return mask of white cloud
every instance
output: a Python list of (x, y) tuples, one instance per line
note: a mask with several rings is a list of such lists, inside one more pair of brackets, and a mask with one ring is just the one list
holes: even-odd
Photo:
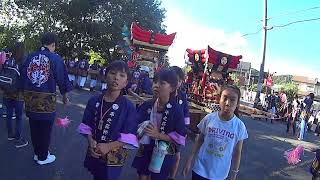
[(171, 7), (167, 7), (167, 17), (165, 21), (165, 25), (167, 26), (167, 33), (178, 32), (175, 40), (171, 47), (169, 48), (168, 55), (170, 59), (170, 63), (173, 65), (184, 66), (184, 56), (186, 48), (197, 49), (205, 49), (209, 45), (213, 48), (220, 51), (230, 54), (235, 55), (241, 55), (244, 57), (243, 60), (252, 62), (258, 66), (257, 62), (255, 61), (256, 57), (252, 52), (248, 51), (247, 47), (248, 43), (246, 39), (242, 37), (240, 32), (238, 31), (227, 33), (222, 29), (215, 28), (211, 28), (199, 23), (194, 21), (193, 19), (186, 16), (177, 9)]
[[(177, 8), (168, 5), (165, 7), (167, 11), (166, 15), (165, 24), (167, 27), (167, 33), (178, 32), (175, 40), (168, 52), (169, 60), (172, 65), (177, 65), (181, 67), (185, 65), (184, 55), (187, 48), (194, 49), (205, 49), (209, 45), (213, 48), (219, 51), (234, 55), (242, 55), (243, 57), (242, 61), (246, 61), (251, 62), (253, 68), (260, 69), (261, 57), (261, 51), (254, 51), (248, 47), (249, 45), (254, 46), (248, 40), (243, 37), (241, 32), (237, 31), (227, 33), (222, 29), (210, 27), (195, 21), (192, 17), (188, 17), (186, 13), (184, 13)], [(293, 59), (266, 54), (265, 72), (269, 70), (278, 74), (285, 74), (300, 75), (314, 77), (320, 77), (320, 73), (307, 67), (307, 66), (295, 64), (290, 64)]]

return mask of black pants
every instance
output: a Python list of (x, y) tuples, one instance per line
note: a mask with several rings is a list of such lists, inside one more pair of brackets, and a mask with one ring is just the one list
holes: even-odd
[(192, 172), (192, 180), (210, 180), (199, 175), (193, 171)]
[(318, 122), (317, 125), (316, 130), (315, 128), (315, 132), (319, 137), (320, 131), (320, 122)]
[(54, 121), (52, 120), (35, 120), (29, 119), (30, 128), (32, 144), (34, 149), (34, 153), (38, 156), (38, 160), (40, 160), (42, 161), (46, 159), (48, 154), (48, 151), (50, 143), (52, 126)]

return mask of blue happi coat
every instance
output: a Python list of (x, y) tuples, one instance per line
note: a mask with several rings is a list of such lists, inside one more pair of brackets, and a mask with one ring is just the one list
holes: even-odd
[(72, 87), (69, 81), (67, 74), (66, 68), (64, 63), (60, 56), (55, 53), (51, 52), (46, 47), (41, 47), (38, 51), (34, 52), (28, 56), (22, 67), (21, 74), (21, 88), (22, 86), (25, 102), (26, 114), (30, 119), (37, 120), (54, 120), (56, 111), (56, 86), (58, 85), (61, 95), (71, 91)]
[(96, 177), (104, 180), (111, 179), (116, 179), (119, 177), (122, 167), (125, 163), (128, 156), (128, 149), (138, 147), (138, 142), (136, 137), (137, 125), (136, 111), (134, 105), (125, 97), (121, 95), (117, 98), (115, 102), (105, 102), (103, 99), (103, 95), (99, 95), (91, 98), (88, 102), (84, 113), (82, 122), (79, 127), (79, 132), (84, 135), (92, 135), (93, 139), (99, 143), (106, 143), (114, 141), (119, 141), (126, 144), (124, 147), (110, 151), (106, 157), (96, 158), (92, 157), (88, 152), (85, 159), (84, 166)]
[[(177, 154), (178, 146), (185, 145), (185, 141), (186, 129), (182, 110), (177, 103), (175, 98), (171, 98), (169, 102), (165, 105), (165, 109), (162, 113), (159, 132), (166, 134), (174, 141), (169, 143), (168, 153), (165, 157), (164, 161), (162, 165), (160, 173), (153, 173), (148, 170), (148, 167), (150, 163), (153, 150), (155, 144), (155, 140), (151, 140), (150, 144), (141, 144), (134, 160), (132, 164), (133, 167), (136, 168), (139, 174), (147, 175), (151, 174), (151, 178), (157, 180), (161, 180), (167, 178), (172, 167), (175, 161), (175, 152)], [(138, 115), (139, 123), (142, 123), (144, 121), (151, 121), (151, 113), (155, 104), (155, 100), (149, 100), (142, 104), (138, 109)]]
[(186, 125), (189, 125), (190, 123), (189, 106), (188, 108), (187, 94), (179, 90), (178, 91), (176, 98), (176, 101), (179, 107), (182, 109), (183, 113), (184, 121)]

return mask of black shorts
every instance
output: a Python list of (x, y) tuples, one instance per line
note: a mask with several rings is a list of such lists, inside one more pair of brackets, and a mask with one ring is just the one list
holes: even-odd
[(210, 180), (199, 175), (193, 171), (192, 172), (192, 180)]

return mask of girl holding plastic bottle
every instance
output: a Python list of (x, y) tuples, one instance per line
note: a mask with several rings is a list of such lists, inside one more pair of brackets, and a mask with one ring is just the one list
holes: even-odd
[(151, 100), (144, 102), (138, 109), (138, 115), (140, 122), (140, 126), (138, 130), (139, 142), (140, 146), (132, 165), (137, 171), (140, 180), (162, 180), (167, 179), (170, 172), (175, 162), (178, 147), (185, 144), (185, 138), (186, 132), (183, 113), (176, 101), (175, 96), (178, 81), (177, 76), (173, 70), (167, 69), (163, 69), (158, 73), (154, 79), (153, 86), (154, 92), (157, 92), (157, 97)]

